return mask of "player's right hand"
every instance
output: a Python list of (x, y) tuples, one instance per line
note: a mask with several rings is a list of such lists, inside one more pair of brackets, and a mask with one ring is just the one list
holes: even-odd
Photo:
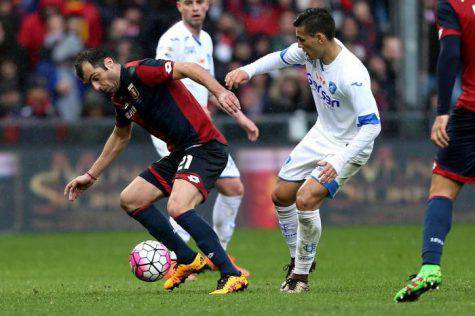
[(232, 116), (238, 112), (241, 108), (240, 103), (236, 96), (231, 92), (223, 88), (223, 92), (219, 93), (220, 94), (216, 96), (218, 101), (221, 106), (222, 109), (230, 115)]
[(73, 201), (77, 198), (78, 198), (80, 194), (91, 186), (92, 186), (95, 181), (91, 176), (86, 173), (82, 175), (77, 177), (67, 184), (64, 190), (64, 195), (68, 197), (69, 201)]
[(249, 75), (244, 71), (240, 69), (235, 69), (227, 74), (225, 78), (225, 84), (228, 89), (238, 88), (238, 86), (247, 82), (250, 80)]
[(438, 147), (443, 148), (448, 146), (450, 140), (446, 130), (449, 118), (449, 115), (441, 115), (437, 116), (434, 122), (431, 132), (431, 138), (432, 142), (438, 146)]

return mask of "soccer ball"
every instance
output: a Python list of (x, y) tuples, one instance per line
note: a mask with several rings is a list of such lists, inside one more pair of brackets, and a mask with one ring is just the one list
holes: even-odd
[(153, 282), (159, 280), (167, 273), (171, 266), (171, 258), (168, 250), (164, 245), (157, 241), (149, 240), (140, 243), (134, 247), (131, 252), (129, 260), (132, 272), (138, 279), (148, 282)]

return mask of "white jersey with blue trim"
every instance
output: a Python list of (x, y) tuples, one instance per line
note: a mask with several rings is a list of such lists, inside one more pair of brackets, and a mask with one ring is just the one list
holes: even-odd
[[(339, 40), (335, 39), (336, 42), (342, 49), (333, 62), (327, 65), (320, 60), (310, 60), (304, 51), (295, 43), (283, 51), (272, 53), (249, 65), (240, 68), (248, 73), (250, 77), (284, 67), (298, 65), (305, 65), (307, 72), (307, 77), (313, 96), (318, 116), (315, 126), (321, 136), (327, 138), (328, 142), (340, 147), (345, 146), (355, 137), (362, 125), (369, 124), (379, 124), (379, 114), (375, 99), (371, 91), (370, 77), (366, 68), (359, 59), (344, 46)], [(371, 142), (367, 147), (350, 160), (356, 162), (365, 163), (370, 156), (374, 142)]]
[[(198, 64), (208, 71), (214, 78), (213, 49), (213, 43), (209, 34), (202, 29), (198, 37), (194, 36), (186, 26), (182, 20), (174, 25), (163, 34), (160, 39), (156, 51), (156, 59), (163, 59), (184, 62), (193, 62)], [(197, 100), (201, 106), (206, 107), (208, 102), (209, 93), (206, 87), (199, 84), (188, 78), (185, 78), (181, 80), (187, 88)]]

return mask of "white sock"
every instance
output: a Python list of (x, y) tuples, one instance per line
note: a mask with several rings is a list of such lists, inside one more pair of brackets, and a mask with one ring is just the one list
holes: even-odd
[(297, 235), (298, 219), (296, 205), (292, 203), (292, 205), (285, 207), (275, 206), (279, 222), (280, 227), (283, 235), (289, 248), (290, 256), (295, 259), (296, 251), (297, 239)]
[(309, 274), (310, 269), (316, 254), (316, 250), (322, 230), (319, 209), (312, 211), (298, 211), (298, 221), (299, 223), (297, 233), (297, 253), (295, 261), (295, 267), (293, 272), (296, 274)]
[(169, 219), (172, 226), (174, 230), (185, 242), (186, 243), (188, 243), (191, 238), (190, 234), (183, 229), (171, 216)]
[(229, 241), (230, 241), (234, 231), (236, 218), (242, 199), (242, 195), (234, 196), (226, 196), (219, 193), (214, 205), (213, 212), (213, 223), (214, 229), (217, 234), (221, 244), (226, 251)]

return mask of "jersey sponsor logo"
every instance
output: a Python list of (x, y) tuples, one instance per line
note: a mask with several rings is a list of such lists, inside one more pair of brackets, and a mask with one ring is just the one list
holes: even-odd
[(361, 87), (362, 85), (362, 83), (360, 82), (355, 82), (351, 83), (351, 86), (356, 86)]
[(130, 83), (128, 87), (128, 91), (129, 91), (131, 97), (134, 101), (139, 99), (139, 93), (135, 86), (134, 87), (133, 83)]
[(331, 94), (334, 94), (336, 92), (337, 88), (336, 84), (334, 82), (330, 81), (329, 84), (329, 90)]
[(137, 111), (137, 110), (134, 106), (129, 104), (130, 103), (126, 103), (125, 106), (126, 111), (125, 113), (125, 117), (130, 120), (131, 120), (134, 115)]
[(308, 82), (311, 88), (316, 91), (318, 97), (323, 101), (329, 106), (333, 108), (338, 107), (340, 107), (340, 101), (332, 98), (331, 99), (330, 94), (323, 89), (323, 85), (319, 83), (313, 79), (310, 73), (307, 73)]

